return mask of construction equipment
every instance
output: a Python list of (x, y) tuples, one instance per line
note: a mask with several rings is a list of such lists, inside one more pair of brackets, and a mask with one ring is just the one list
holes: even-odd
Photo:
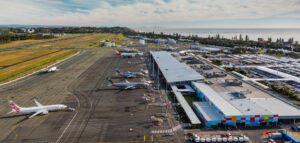
[(155, 124), (159, 126), (161, 125), (162, 122), (163, 124), (163, 119), (155, 117), (156, 116), (151, 116), (151, 121)]

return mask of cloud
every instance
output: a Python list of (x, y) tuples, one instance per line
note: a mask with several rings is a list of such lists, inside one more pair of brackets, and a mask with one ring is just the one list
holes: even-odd
[(300, 19), (300, 15), (299, 11), (300, 7), (298, 0), (242, 0), (161, 0), (81, 0), (12, 0), (7, 1), (0, 1), (1, 8), (0, 11), (0, 24), (32, 24), (55, 25), (97, 26), (109, 26), (122, 25), (120, 26), (146, 25), (150, 23), (159, 25), (161, 23), (168, 23), (171, 27), (173, 22), (191, 22), (200, 21), (229, 20), (244, 19), (283, 18), (289, 18)]

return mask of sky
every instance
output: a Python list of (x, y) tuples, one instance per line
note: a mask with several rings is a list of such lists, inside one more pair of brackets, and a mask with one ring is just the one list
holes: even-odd
[(137, 27), (156, 27), (189, 28), (300, 28), (300, 0), (0, 0), (0, 25), (16, 24), (23, 25), (51, 25), (74, 26), (126, 26), (134, 28)]

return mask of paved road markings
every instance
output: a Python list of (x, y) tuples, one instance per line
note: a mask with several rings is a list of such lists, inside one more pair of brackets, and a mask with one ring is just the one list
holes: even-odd
[(80, 103), (78, 97), (73, 94), (66, 89), (66, 88), (65, 86), (65, 91), (66, 91), (73, 96), (76, 100), (78, 104), (78, 110), (76, 110), (76, 113), (75, 114), (66, 127), (63, 131), (59, 138), (57, 139), (56, 143), (58, 143), (61, 139), (71, 124), (77, 115), (79, 111), (77, 111), (80, 109)]
[(158, 134), (171, 133), (172, 131), (172, 129), (168, 129), (164, 130), (152, 130), (151, 133), (154, 134)]

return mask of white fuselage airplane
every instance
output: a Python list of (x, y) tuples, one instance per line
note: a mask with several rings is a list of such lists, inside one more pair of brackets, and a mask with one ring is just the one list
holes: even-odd
[(33, 113), (32, 115), (27, 118), (31, 118), (37, 115), (42, 114), (48, 114), (48, 111), (56, 111), (65, 109), (67, 106), (62, 104), (48, 105), (44, 106), (39, 103), (39, 102), (34, 99), (34, 102), (38, 105), (35, 107), (21, 107), (17, 105), (12, 101), (9, 101), (10, 106), (12, 107), (12, 111), (8, 112), (8, 114), (11, 113), (15, 112), (22, 113)]
[(109, 86), (113, 86), (121, 88), (126, 90), (129, 89), (144, 88), (150, 87), (148, 86), (150, 85), (149, 82), (130, 82), (126, 80), (125, 81), (124, 83), (115, 83), (109, 78), (106, 79), (109, 81), (108, 87)]
[(144, 76), (146, 75), (144, 73), (140, 72), (128, 72), (130, 71), (126, 72), (121, 72), (117, 69), (114, 71), (116, 71), (116, 75), (117, 75), (128, 78), (145, 77)]
[(128, 53), (122, 52), (117, 51), (119, 50), (115, 50), (115, 54), (118, 55), (122, 56), (123, 57), (132, 57), (139, 56), (143, 56), (143, 53), (138, 52), (136, 53), (130, 53), (126, 52)]
[(54, 67), (49, 68), (49, 67), (41, 71), (44, 72), (49, 72), (47, 73), (52, 72), (54, 72), (58, 70), (57, 67), (54, 66)]

